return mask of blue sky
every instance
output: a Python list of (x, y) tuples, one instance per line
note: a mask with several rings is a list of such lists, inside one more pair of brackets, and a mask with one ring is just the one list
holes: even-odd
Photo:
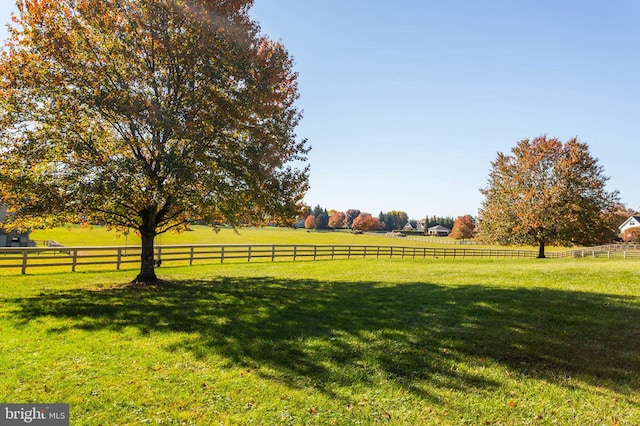
[[(598, 158), (610, 178), (609, 189), (619, 189), (622, 201), (630, 208), (640, 209), (640, 143), (640, 58), (636, 52), (640, 37), (640, 3), (634, 0), (584, 1), (539, 0), (535, 1), (427, 1), (407, 0), (397, 3), (375, 0), (256, 0), (251, 14), (270, 38), (281, 39), (294, 58), (299, 75), (300, 107), (305, 115), (296, 133), (310, 141), (311, 184), (306, 203), (341, 210), (356, 208), (377, 215), (380, 211), (403, 210), (416, 219), (429, 215), (476, 215), (483, 198), (478, 189), (486, 185), (489, 169), (498, 152), (508, 152), (519, 140), (545, 135), (566, 140), (575, 136), (589, 145), (592, 155)], [(0, 21), (8, 23), (12, 0), (0, 0)]]

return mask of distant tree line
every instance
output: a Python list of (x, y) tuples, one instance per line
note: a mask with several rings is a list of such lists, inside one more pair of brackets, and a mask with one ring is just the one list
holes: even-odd
[[(347, 229), (366, 232), (373, 231), (381, 231), (390, 232), (402, 230), (409, 223), (417, 230), (418, 220), (409, 219), (406, 212), (394, 210), (387, 212), (380, 212), (377, 218), (370, 214), (356, 209), (350, 209), (345, 212), (327, 209), (318, 205), (314, 207), (307, 206), (298, 225), (307, 229), (324, 230)], [(627, 220), (630, 215), (640, 214), (634, 210), (626, 208), (623, 204), (618, 203), (603, 214), (604, 227), (600, 228), (598, 241), (604, 243), (614, 241), (640, 242), (640, 227), (628, 230), (624, 235), (620, 235), (618, 227)], [(424, 218), (424, 230), (425, 234), (428, 228), (438, 225), (451, 229), (449, 237), (453, 239), (471, 239), (477, 236), (479, 219), (470, 215), (465, 215), (456, 217), (431, 215)]]
[[(385, 213), (381, 211), (376, 218), (369, 213), (360, 211), (359, 209), (350, 209), (345, 212), (334, 210), (329, 210), (317, 204), (315, 207), (308, 206), (298, 225), (307, 229), (325, 230), (334, 229), (349, 229), (363, 231), (384, 231), (389, 232), (402, 230), (408, 222), (416, 229), (418, 222), (417, 220), (410, 220), (406, 212), (394, 210)], [(441, 217), (441, 216), (432, 215), (425, 218), (425, 229), (433, 226), (440, 225), (452, 229), (456, 220), (452, 217), (448, 216)]]

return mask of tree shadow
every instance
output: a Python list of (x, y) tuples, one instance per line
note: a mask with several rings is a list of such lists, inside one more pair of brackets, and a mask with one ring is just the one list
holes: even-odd
[(65, 328), (50, 328), (53, 334), (72, 329), (93, 330), (135, 328), (141, 333), (162, 332), (188, 333), (182, 342), (163, 349), (190, 351), (200, 358), (214, 353), (224, 356), (230, 364), (270, 371), (272, 378), (291, 386), (313, 385), (330, 394), (334, 385), (371, 385), (374, 372), (425, 398), (423, 384), (466, 391), (496, 387), (497, 383), (484, 376), (459, 371), (456, 366), (471, 359), (479, 365), (489, 362), (501, 363), (507, 369), (560, 384), (568, 377), (615, 390), (636, 387), (640, 373), (640, 298), (579, 292), (541, 289), (496, 288), (481, 285), (443, 286), (427, 283), (396, 284), (331, 282), (263, 277), (182, 281), (156, 289), (115, 289), (54, 291), (34, 297), (6, 300), (19, 306), (14, 313), (24, 324), (48, 316), (65, 320)]

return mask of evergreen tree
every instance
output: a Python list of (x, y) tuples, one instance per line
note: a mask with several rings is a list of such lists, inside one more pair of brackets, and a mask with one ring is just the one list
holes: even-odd
[(328, 214), (323, 211), (316, 218), (316, 229), (319, 230), (325, 230), (329, 229), (328, 223), (329, 219)]

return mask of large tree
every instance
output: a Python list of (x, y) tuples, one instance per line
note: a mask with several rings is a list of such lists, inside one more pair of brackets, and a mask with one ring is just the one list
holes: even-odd
[(587, 145), (574, 138), (564, 143), (557, 139), (542, 136), (532, 140), (526, 139), (519, 142), (512, 150), (510, 156), (499, 152), (497, 159), (492, 164), (487, 187), (480, 190), (486, 197), (479, 212), (478, 238), (487, 242), (506, 244), (530, 244), (539, 246), (539, 257), (544, 257), (545, 245), (551, 244), (562, 245), (595, 243), (606, 226), (604, 213), (618, 202), (617, 191), (608, 192), (606, 188), (607, 177), (596, 159), (591, 156)]
[(142, 238), (141, 269), (136, 281), (154, 282), (154, 236), (172, 229), (180, 229), (196, 218), (210, 223), (257, 224), (293, 221), (308, 185), (307, 146), (293, 132), (301, 116), (294, 103), (298, 95), (292, 60), (285, 48), (260, 33), (259, 26), (248, 17), (253, 0), (18, 0), (19, 11), (0, 60), (0, 199), (11, 209), (16, 226), (40, 226), (58, 224), (65, 220), (85, 220), (138, 231)]

